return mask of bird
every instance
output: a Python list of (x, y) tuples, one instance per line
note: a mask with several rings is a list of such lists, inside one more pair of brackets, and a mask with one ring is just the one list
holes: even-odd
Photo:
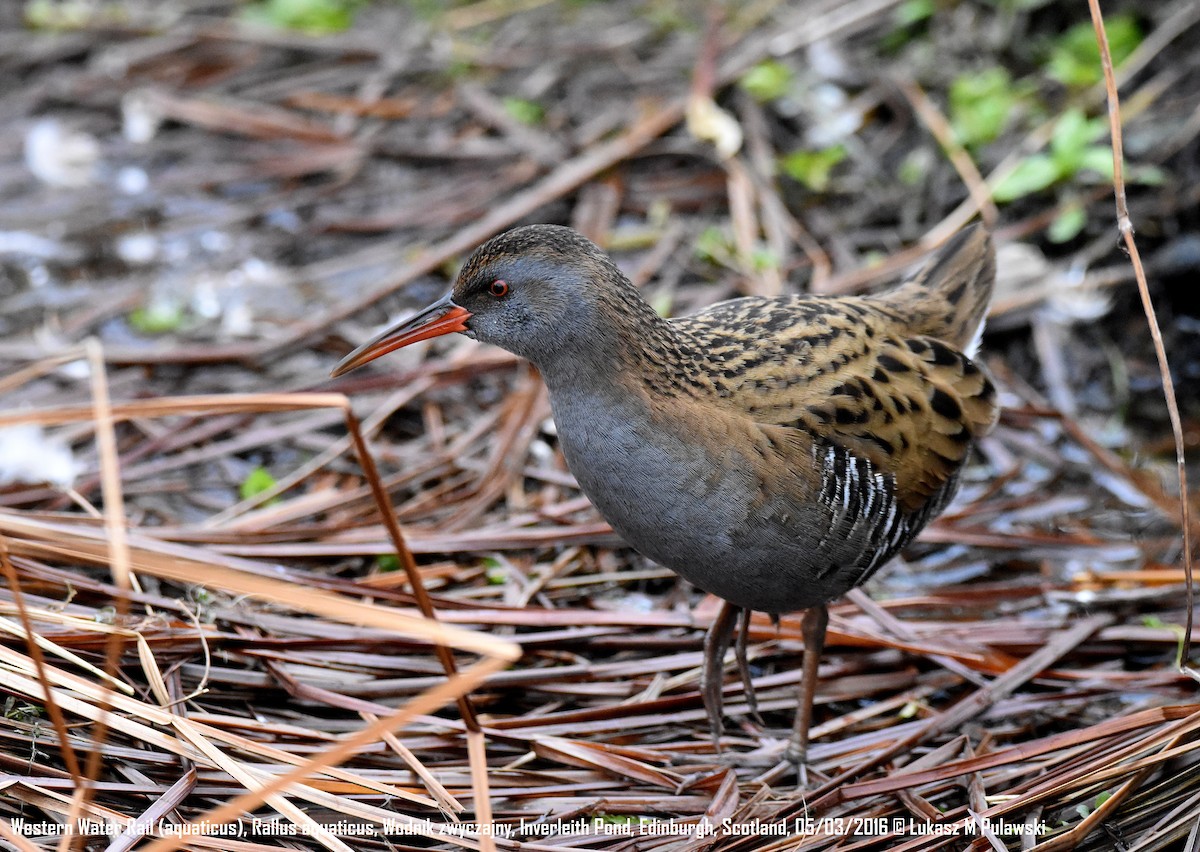
[(804, 645), (798, 709), (785, 756), (805, 774), (818, 666), (827, 628), (829, 603), (863, 582), (908, 544), (951, 501), (972, 448), (993, 428), (998, 416), (997, 393), (986, 371), (971, 355), (981, 336), (996, 271), (991, 237), (980, 224), (957, 232), (912, 275), (876, 295), (748, 297), (727, 300), (678, 318), (661, 317), (602, 249), (569, 227), (540, 224), (520, 227), (495, 236), (470, 254), (447, 295), (350, 352), (332, 371), (335, 377), (411, 343), (454, 332), (503, 348), (533, 363), (546, 384), (560, 448), (579, 486), (610, 525), (632, 548), (725, 602), (705, 637), (700, 690), (716, 747), (720, 748), (724, 662), (735, 621), (742, 621), (736, 651), (748, 699), (752, 698), (744, 645), (751, 611), (778, 616), (801, 610)]

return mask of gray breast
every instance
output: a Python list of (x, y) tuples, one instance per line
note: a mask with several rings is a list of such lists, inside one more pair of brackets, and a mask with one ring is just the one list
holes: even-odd
[(804, 493), (764, 498), (747, 462), (731, 445), (689, 440), (686, 424), (654, 424), (625, 397), (617, 400), (574, 394), (551, 395), (551, 399), (563, 451), (577, 481), (607, 521), (631, 546), (703, 589), (744, 608), (776, 613), (798, 610), (843, 594), (874, 567), (875, 544), (887, 535), (902, 536), (889, 495), (872, 495), (865, 506), (858, 488), (864, 484), (877, 485), (873, 470), (834, 465), (827, 486), (834, 499), (814, 501)]

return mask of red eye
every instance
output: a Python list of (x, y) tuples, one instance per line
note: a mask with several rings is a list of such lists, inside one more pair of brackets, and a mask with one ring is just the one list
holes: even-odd
[(496, 298), (500, 298), (508, 294), (509, 288), (507, 282), (501, 279), (496, 279), (489, 286), (489, 293)]

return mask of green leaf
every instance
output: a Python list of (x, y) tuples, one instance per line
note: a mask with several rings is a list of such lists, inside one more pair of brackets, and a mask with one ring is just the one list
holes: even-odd
[(970, 73), (959, 76), (952, 82), (949, 92), (949, 119), (956, 136), (964, 146), (971, 147), (992, 141), (1004, 130), (1019, 99), (1007, 70), (1000, 68), (992, 68), (979, 73)]
[(1114, 175), (1113, 152), (1108, 146), (1092, 145), (1081, 151), (1078, 160), (1077, 171), (1085, 170), (1095, 172), (1111, 181)]
[(933, 165), (930, 153), (926, 148), (914, 148), (902, 161), (897, 172), (897, 176), (901, 183), (907, 186), (916, 186), (924, 182)]
[(758, 102), (767, 102), (775, 100), (787, 94), (793, 86), (793, 74), (789, 67), (776, 60), (767, 60), (756, 65), (742, 76), (739, 85)]
[(79, 29), (87, 26), (97, 18), (99, 10), (94, 3), (83, 3), (76, 0), (29, 0), (24, 7), (24, 18), (27, 26), (39, 29)]
[(922, 24), (932, 17), (936, 11), (934, 0), (904, 0), (896, 8), (892, 16), (893, 29), (882, 37), (880, 45), (883, 50), (889, 53), (894, 53), (913, 41), (923, 29)]
[(493, 585), (502, 585), (508, 580), (508, 569), (503, 563), (492, 557), (483, 558), (484, 571), (484, 575), (488, 584)]
[(1080, 160), (1086, 147), (1105, 131), (1106, 123), (1101, 119), (1088, 119), (1080, 108), (1072, 108), (1065, 111), (1055, 125), (1050, 142), (1050, 150), (1054, 158), (1066, 172), (1074, 172), (1080, 168)]
[(353, 23), (354, 13), (362, 4), (361, 0), (263, 0), (243, 9), (243, 17), (253, 22), (281, 28), (297, 30), (313, 35), (345, 31)]
[(651, 306), (658, 315), (662, 317), (667, 317), (671, 315), (674, 301), (673, 293), (669, 291), (665, 291), (657, 294), (651, 301)]
[(763, 245), (758, 245), (752, 252), (750, 258), (751, 268), (757, 272), (764, 272), (770, 270), (775, 270), (780, 268), (780, 260), (776, 254), (770, 249)]
[(731, 238), (718, 226), (713, 225), (708, 227), (697, 236), (694, 249), (697, 257), (702, 260), (716, 264), (728, 263), (733, 254)]
[[(1094, 28), (1090, 22), (1083, 22), (1072, 27), (1055, 42), (1046, 65), (1048, 75), (1068, 86), (1083, 87), (1094, 85), (1104, 78)], [(1136, 48), (1142, 40), (1142, 33), (1135, 19), (1129, 15), (1117, 15), (1105, 20), (1105, 27), (1114, 66), (1119, 66)]]
[(1059, 244), (1067, 242), (1075, 238), (1085, 227), (1087, 220), (1087, 213), (1083, 206), (1077, 203), (1073, 203), (1066, 206), (1054, 219), (1047, 230), (1047, 237), (1053, 243)]
[(179, 328), (184, 318), (184, 311), (182, 305), (164, 300), (155, 300), (149, 305), (134, 309), (128, 316), (129, 325), (139, 332), (146, 334), (160, 334), (170, 332)]
[(524, 125), (537, 125), (544, 119), (544, 108), (535, 102), (515, 97), (503, 97), (503, 106), (508, 115)]
[(388, 573), (396, 571), (400, 569), (401, 565), (399, 557), (395, 554), (381, 554), (375, 558), (375, 566), (377, 570), (383, 573)]
[(503, 585), (507, 580), (508, 575), (507, 570), (503, 567), (497, 566), (485, 570), (485, 576), (486, 580), (489, 585)]
[(239, 492), (242, 500), (248, 500), (274, 487), (277, 483), (274, 477), (261, 465), (251, 470), (240, 485)]
[(846, 157), (845, 147), (841, 144), (818, 150), (797, 150), (781, 158), (780, 165), (786, 174), (815, 192), (822, 192), (828, 187), (833, 168)]
[(1115, 65), (1120, 66), (1138, 48), (1143, 40), (1143, 33), (1135, 18), (1131, 15), (1118, 15), (1106, 21), (1105, 28), (1110, 50)]
[(896, 9), (893, 15), (893, 21), (897, 26), (906, 27), (919, 23), (933, 16), (935, 9), (934, 0), (904, 0)]
[(998, 202), (1008, 202), (1040, 191), (1053, 185), (1063, 177), (1063, 173), (1057, 161), (1047, 154), (1040, 153), (1032, 155), (1019, 163), (1013, 172), (1008, 175), (993, 191), (993, 198)]
[(35, 724), (44, 714), (44, 708), (27, 702), (21, 702), (10, 696), (5, 699), (3, 706), (3, 718), (29, 724)]

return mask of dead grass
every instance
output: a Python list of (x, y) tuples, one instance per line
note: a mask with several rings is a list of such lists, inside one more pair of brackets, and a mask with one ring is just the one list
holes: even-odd
[[(725, 685), (731, 729), (715, 754), (698, 692), (701, 637), (717, 606), (625, 549), (580, 495), (556, 448), (541, 382), (514, 357), (466, 341), (422, 347), (331, 385), (322, 377), (403, 287), (413, 305), (443, 285), (448, 266), (485, 237), (525, 219), (572, 222), (606, 244), (657, 302), (678, 311), (739, 292), (769, 292), (798, 283), (834, 293), (886, 279), (980, 210), (996, 221), (1001, 244), (1032, 243), (1066, 202), (1106, 207), (1098, 192), (993, 208), (989, 193), (1018, 155), (982, 162), (948, 136), (935, 73), (917, 70), (894, 90), (875, 45), (895, 3), (749, 4), (704, 31), (670, 20), (671, 4), (509, 5), (482, 1), (424, 23), (404, 7), (371, 9), (349, 32), (319, 39), (250, 30), (195, 12), (164, 26), (99, 23), (36, 38), (8, 21), (9, 74), (41, 81), (0, 97), (21, 130), (45, 110), (98, 137), (105, 169), (144, 168), (155, 194), (127, 203), (104, 174), (72, 193), (9, 173), (3, 227), (53, 235), (59, 255), (20, 262), (50, 276), (50, 289), (4, 290), (0, 428), (35, 424), (65, 444), (83, 467), (70, 488), (15, 483), (0, 488), (0, 692), (0, 835), (12, 848), (263, 849), (1195, 849), (1200, 801), (1200, 702), (1177, 662), (1186, 615), (1176, 493), (1164, 485), (1171, 464), (1146, 451), (1165, 434), (1161, 417), (1118, 423), (1119, 373), (1141, 375), (1148, 347), (1120, 339), (1099, 381), (1091, 327), (1060, 318), (1071, 263), (1090, 267), (1070, 297), (1122, 294), (1130, 279), (1103, 225), (1022, 277), (1010, 259), (984, 352), (1005, 393), (1006, 411), (951, 511), (871, 587), (834, 606), (819, 692), (810, 790), (797, 791), (781, 760), (794, 706), (801, 646), (799, 615), (751, 623), (750, 653), (761, 721), (750, 715), (736, 674)], [(862, 146), (828, 194), (800, 193), (773, 171), (802, 124), (727, 87), (766, 55), (787, 57), (821, 39), (859, 70), (841, 85), (863, 106)], [(1181, 6), (1159, 16), (1123, 92), (1128, 121), (1148, 114), (1187, 156), (1200, 126), (1170, 121), (1200, 90), (1170, 61), (1197, 19)], [(200, 317), (157, 339), (132, 332), (127, 314), (174, 278), (193, 284), (215, 273), (225, 315), (248, 304), (256, 326), (247, 338)], [(743, 149), (724, 160), (682, 129), (689, 101), (714, 95), (744, 136)], [(1132, 195), (1152, 238), (1187, 220), (1180, 194)], [(938, 154), (923, 193), (902, 188), (883, 165), (920, 146)], [(116, 133), (122, 97), (170, 122), (140, 148)], [(121, 236), (151, 232), (162, 254), (148, 264), (112, 258)], [(36, 837), (29, 826), (99, 822), (112, 837)], [(542, 123), (522, 125), (502, 101), (509, 92), (544, 106)], [(728, 227), (721, 255), (700, 260), (695, 248), (709, 227)], [(1008, 140), (1014, 153), (1046, 145), (1052, 120)], [(238, 488), (255, 466), (270, 469), (275, 486), (248, 496)], [(971, 32), (964, 3), (939, 26)], [(892, 256), (876, 267), (862, 262), (867, 248)]]

